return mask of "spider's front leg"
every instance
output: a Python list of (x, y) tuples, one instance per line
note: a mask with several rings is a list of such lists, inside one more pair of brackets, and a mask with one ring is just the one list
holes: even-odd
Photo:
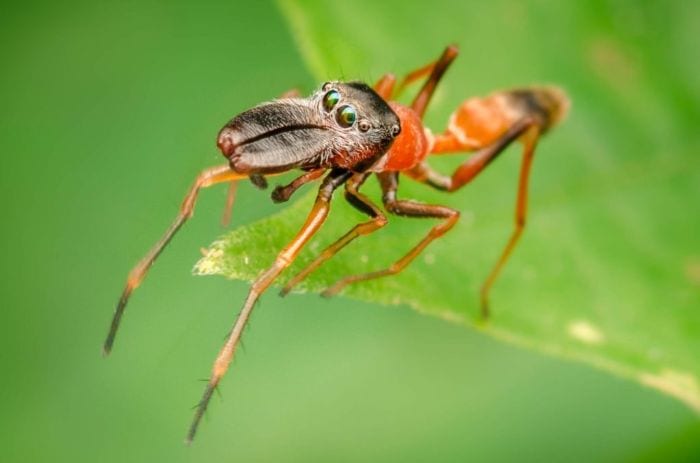
[(214, 363), (210, 379), (196, 410), (194, 418), (185, 441), (190, 444), (193, 439), (213, 393), (232, 361), (244, 329), (256, 302), (264, 291), (268, 288), (284, 269), (288, 267), (296, 258), (302, 248), (319, 229), (326, 219), (330, 208), (330, 200), (334, 191), (351, 177), (351, 173), (343, 169), (334, 169), (324, 180), (321, 185), (314, 205), (301, 229), (296, 236), (279, 254), (272, 265), (257, 278), (252, 284), (244, 304), (227, 338)]
[(103, 346), (103, 352), (106, 356), (111, 352), (118, 329), (127, 304), (132, 293), (142, 282), (148, 271), (162, 251), (184, 224), (193, 214), (199, 191), (204, 188), (220, 183), (229, 181), (233, 184), (248, 175), (232, 171), (228, 165), (223, 165), (204, 170), (196, 179), (193, 185), (183, 201), (176, 219), (166, 231), (164, 235), (131, 271), (128, 276), (127, 281), (116, 307), (107, 337)]

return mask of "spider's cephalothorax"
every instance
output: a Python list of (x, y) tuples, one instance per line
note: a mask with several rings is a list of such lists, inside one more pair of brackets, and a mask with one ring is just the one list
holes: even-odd
[(359, 82), (329, 82), (308, 98), (284, 98), (261, 104), (236, 116), (219, 132), (218, 145), (235, 172), (253, 172), (261, 174), (285, 171), (291, 168), (342, 167), (358, 172), (363, 171), (384, 154), (400, 131), (400, 120), (389, 106), (371, 87)]

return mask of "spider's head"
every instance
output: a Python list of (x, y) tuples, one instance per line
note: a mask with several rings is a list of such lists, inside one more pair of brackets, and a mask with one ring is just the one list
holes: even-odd
[(367, 85), (359, 82), (327, 82), (316, 92), (307, 98), (287, 98), (261, 104), (235, 117), (219, 132), (218, 145), (235, 171), (267, 173), (283, 171), (295, 167), (341, 167), (361, 171), (369, 167), (389, 149), (393, 140), (400, 132), (400, 120), (388, 104)]

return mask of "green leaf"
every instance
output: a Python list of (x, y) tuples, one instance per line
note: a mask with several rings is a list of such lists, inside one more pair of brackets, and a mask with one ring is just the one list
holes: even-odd
[[(462, 220), (449, 234), (434, 243), (402, 274), (348, 287), (343, 296), (380, 303), (407, 305), (419, 311), (479, 329), (500, 339), (548, 353), (573, 358), (635, 380), (669, 394), (700, 412), (700, 139), (697, 124), (700, 119), (699, 61), (689, 59), (696, 47), (694, 31), (700, 7), (697, 3), (571, 2), (546, 4), (504, 0), (470, 6), (459, 2), (435, 1), (429, 3), (356, 1), (317, 3), (288, 0), (280, 2), (306, 61), (318, 81), (338, 78), (374, 81), (384, 72), (405, 73), (436, 58), (448, 42), (460, 44), (461, 54), (444, 79), (430, 107), (425, 123), (435, 131), (443, 130), (450, 113), (464, 99), (503, 88), (536, 83), (555, 83), (567, 89), (574, 105), (568, 119), (540, 141), (531, 180), (528, 224), (522, 239), (492, 292), (493, 319), (483, 327), (478, 321), (478, 290), (511, 233), (520, 147), (512, 147), (480, 177), (456, 194), (446, 195), (404, 179), (399, 190), (400, 196), (459, 208)], [(215, 242), (195, 271), (251, 281), (266, 267), (302, 224), (314, 197), (310, 192), (274, 216), (237, 229)], [(391, 217), (389, 225), (369, 237), (360, 238), (307, 279), (301, 289), (320, 291), (342, 276), (386, 267), (416, 243), (435, 222)], [(280, 281), (284, 283), (328, 244), (365, 218), (348, 206), (338, 193), (326, 224)], [(447, 173), (465, 157), (430, 160), (437, 169)], [(363, 191), (379, 202), (378, 188), (371, 180)]]

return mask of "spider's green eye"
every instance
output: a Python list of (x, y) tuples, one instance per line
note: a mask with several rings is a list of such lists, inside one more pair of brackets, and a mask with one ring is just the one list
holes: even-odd
[(323, 105), (326, 111), (331, 111), (340, 100), (340, 93), (335, 90), (331, 90), (324, 95), (323, 100)]
[(351, 127), (355, 122), (357, 117), (355, 109), (351, 106), (347, 105), (342, 107), (337, 111), (336, 118), (338, 123), (343, 127)]

